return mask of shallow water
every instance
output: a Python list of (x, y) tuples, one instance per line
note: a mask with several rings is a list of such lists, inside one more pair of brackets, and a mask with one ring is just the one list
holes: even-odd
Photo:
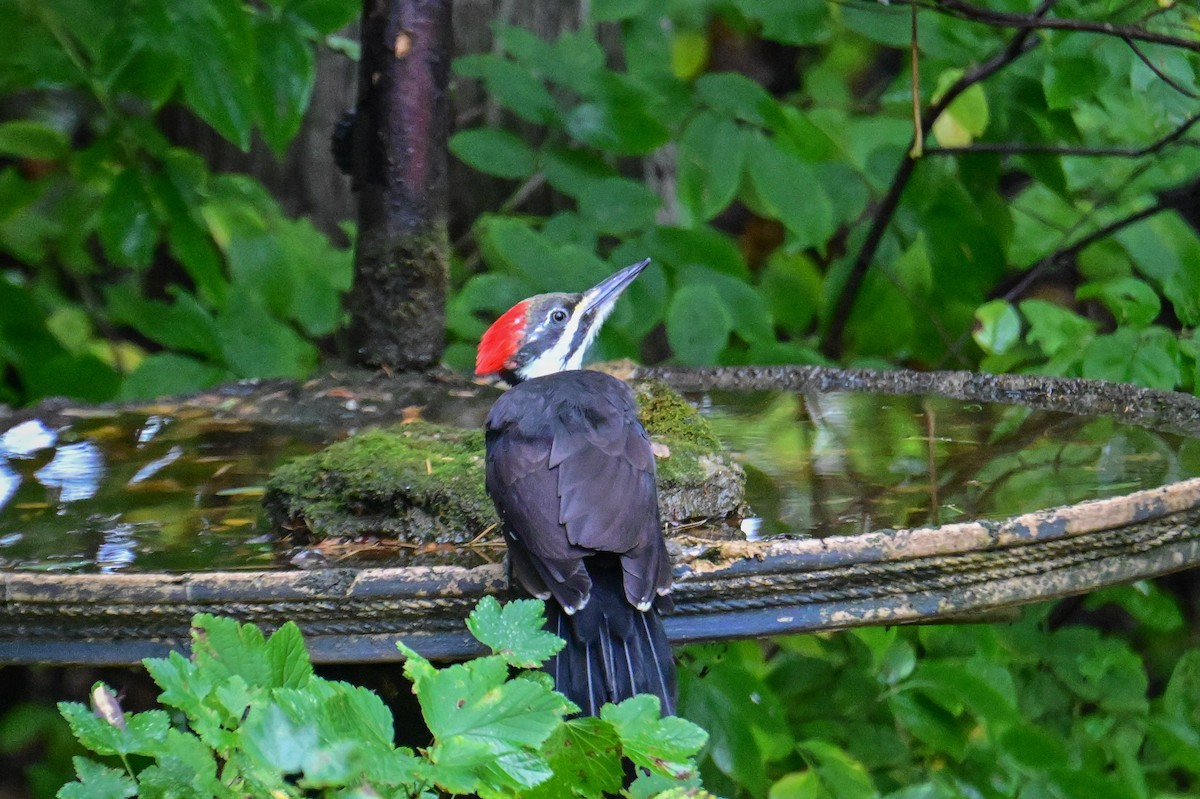
[(1009, 405), (968, 403), (936, 397), (902, 397), (852, 393), (796, 394), (782, 392), (714, 393), (693, 398), (746, 470), (751, 507), (759, 522), (742, 525), (752, 535), (849, 535), (887, 528), (927, 526), (980, 518), (995, 518), (1158, 486), (1200, 474), (1200, 441), (1117, 423), (1108, 418), (1092, 418)]
[[(1161, 485), (1200, 474), (1200, 442), (1096, 418), (942, 399), (845, 393), (810, 395), (779, 392), (711, 393), (691, 396), (748, 474), (747, 497), (753, 516), (740, 522), (747, 536), (853, 534), (881, 528), (932, 525), (973, 518), (998, 517)], [(337, 431), (216, 419), (206, 411), (185, 409), (171, 414), (89, 413), (58, 417), (53, 424), (35, 418), (0, 431), (0, 567), (25, 569), (100, 572), (286, 568), (305, 559), (278, 544), (259, 506), (266, 478), (279, 460), (314, 451), (341, 435)]]

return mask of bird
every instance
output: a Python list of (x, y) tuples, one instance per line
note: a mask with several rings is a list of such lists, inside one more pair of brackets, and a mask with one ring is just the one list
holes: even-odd
[(547, 628), (566, 641), (565, 647), (544, 665), (558, 689), (586, 715), (597, 716), (603, 706), (641, 694), (657, 696), (663, 715), (676, 713), (676, 673), (661, 614), (672, 612), (672, 568), (659, 516), (654, 455), (630, 386), (614, 376), (582, 368), (584, 356), (621, 295), (650, 262), (649, 258), (620, 270), (583, 293), (545, 293), (521, 301), (499, 317), (482, 336), (477, 352), (476, 375), (501, 378), (511, 386), (492, 406), (485, 423), (485, 485), (498, 513), (507, 547), (510, 580), (546, 603)]

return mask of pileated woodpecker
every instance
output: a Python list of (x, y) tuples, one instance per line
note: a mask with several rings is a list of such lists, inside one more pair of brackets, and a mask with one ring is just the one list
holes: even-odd
[(486, 486), (499, 514), (508, 548), (510, 574), (527, 592), (547, 601), (548, 627), (566, 641), (566, 647), (546, 666), (558, 689), (589, 715), (596, 715), (602, 705), (642, 693), (658, 695), (664, 714), (675, 713), (675, 669), (659, 613), (671, 611), (671, 566), (660, 524), (654, 457), (630, 388), (615, 376), (581, 369), (583, 357), (622, 292), (649, 263), (649, 259), (623, 269), (582, 294), (551, 293), (523, 300), (501, 316), (481, 338), (476, 365), (477, 375), (501, 375), (512, 387), (493, 405), (486, 422)]

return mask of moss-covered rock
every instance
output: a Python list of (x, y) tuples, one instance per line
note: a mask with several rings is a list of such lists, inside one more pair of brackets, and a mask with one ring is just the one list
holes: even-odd
[(336, 536), (376, 535), (426, 543), (462, 543), (472, 539), (497, 519), (483, 484), (484, 437), (481, 430), (467, 430), (418, 421), (407, 424), (364, 432), (314, 454), (291, 461), (277, 469), (268, 483), (264, 505), (276, 526), (321, 538)]
[(745, 476), (741, 466), (728, 457), (711, 426), (689, 402), (662, 381), (642, 380), (631, 383), (639, 406), (639, 416), (656, 447), (660, 511), (665, 520), (678, 521), (700, 518), (721, 518), (743, 510)]
[[(403, 425), (364, 432), (310, 456), (299, 458), (277, 469), (269, 482), (264, 504), (275, 525), (302, 539), (368, 535), (432, 544), (459, 544), (472, 540), (498, 520), (484, 488), (484, 439), (482, 430), (467, 430), (418, 421)], [(656, 446), (660, 505), (665, 520), (681, 521), (703, 517), (723, 517), (742, 508), (744, 476), (741, 469), (722, 454), (720, 443), (709, 425), (686, 400), (659, 381), (634, 383), (643, 422)]]

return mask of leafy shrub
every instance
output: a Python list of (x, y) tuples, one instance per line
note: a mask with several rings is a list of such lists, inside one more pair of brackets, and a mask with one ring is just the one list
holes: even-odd
[[(1084, 28), (1039, 30), (1031, 2), (1006, 3), (1004, 10), (1032, 27), (1006, 24), (971, 4), (930, 4), (918, 12), (921, 107), (945, 106), (926, 132), (937, 145), (909, 164), (912, 124), (909, 8), (866, 2), (702, 0), (676, 3), (594, 2), (586, 28), (546, 42), (519, 28), (498, 26), (496, 52), (458, 58), (455, 73), (482, 83), (490, 100), (509, 113), (510, 126), (462, 130), (449, 143), (456, 156), (479, 171), (519, 183), (504, 211), (477, 220), (473, 233), (487, 271), (465, 274), (450, 308), (451, 361), (465, 369), (485, 320), (537, 290), (580, 290), (614, 268), (648, 255), (655, 259), (607, 327), (602, 342), (606, 356), (671, 355), (682, 364), (811, 363), (836, 354), (853, 363), (1025, 370), (1136, 382), (1159, 388), (1200, 388), (1192, 329), (1199, 323), (1200, 239), (1194, 226), (1168, 210), (1195, 208), (1171, 193), (1195, 191), (1194, 128), (1200, 56), (1186, 32), (1200, 21), (1196, 7), (1176, 2), (1144, 17), (1137, 7), (1084, 0), (1047, 9), (1056, 22)], [(611, 66), (596, 38), (599, 23), (616, 23), (622, 67)], [(552, 190), (556, 212), (533, 217), (522, 204), (543, 184)], [(1156, 45), (1134, 40), (1111, 26), (1167, 37)], [(755, 81), (733, 68), (768, 75)]]
[(164, 659), (149, 659), (144, 663), (161, 691), (160, 699), (187, 727), (177, 726), (166, 710), (123, 714), (110, 690), (98, 683), (93, 691), (93, 709), (77, 703), (59, 704), (76, 737), (92, 752), (118, 762), (116, 767), (78, 756), (74, 761), (77, 780), (58, 791), (60, 799), (124, 799), (128, 797), (433, 797), (447, 793), (499, 797), (599, 797), (621, 791), (626, 757), (639, 771), (628, 795), (642, 798), (674, 786), (698, 783), (693, 757), (706, 741), (703, 731), (681, 718), (660, 718), (656, 697), (640, 696), (602, 709), (601, 718), (563, 718), (579, 709), (553, 690), (549, 676), (532, 670), (561, 648), (564, 642), (546, 631), (540, 601), (520, 600), (504, 605), (485, 597), (467, 621), (472, 634), (492, 650), (492, 655), (439, 669), (401, 643), (405, 666), (433, 741), (420, 752), (394, 745), (394, 717), (379, 697), (366, 689), (315, 677), (298, 627), (288, 622), (267, 639), (256, 626), (201, 614), (193, 620), (191, 658), (175, 653)]
[(1052, 797), (1056, 799), (1135, 799), (1194, 796), (1200, 787), (1200, 650), (1191, 645), (1176, 601), (1149, 583), (1100, 591), (1087, 601), (1090, 608), (1115, 603), (1129, 633), (1117, 634), (1082, 625), (1054, 626), (1048, 621), (1055, 604), (1030, 607), (1016, 623), (879, 628), (776, 639), (768, 650), (753, 642), (687, 648), (681, 673), (681, 713), (710, 730), (710, 745), (700, 768), (708, 787), (725, 795), (796, 799), (955, 799), (959, 797)]
[(356, 15), (359, 5), (349, 0), (277, 0), (265, 4), (238, 0), (155, 0), (134, 4), (116, 0), (0, 0), (0, 102), (26, 111), (0, 128), (0, 343), (0, 402), (19, 403), (55, 393), (90, 400), (144, 397), (191, 390), (242, 376), (304, 376), (317, 361), (313, 339), (329, 334), (341, 323), (340, 293), (350, 286), (350, 252), (333, 247), (307, 220), (289, 220), (260, 184), (246, 177), (212, 174), (196, 153), (171, 145), (158, 126), (160, 114), (170, 104), (179, 104), (244, 151), (255, 133), (280, 154), (297, 131), (314, 82), (314, 47)]

